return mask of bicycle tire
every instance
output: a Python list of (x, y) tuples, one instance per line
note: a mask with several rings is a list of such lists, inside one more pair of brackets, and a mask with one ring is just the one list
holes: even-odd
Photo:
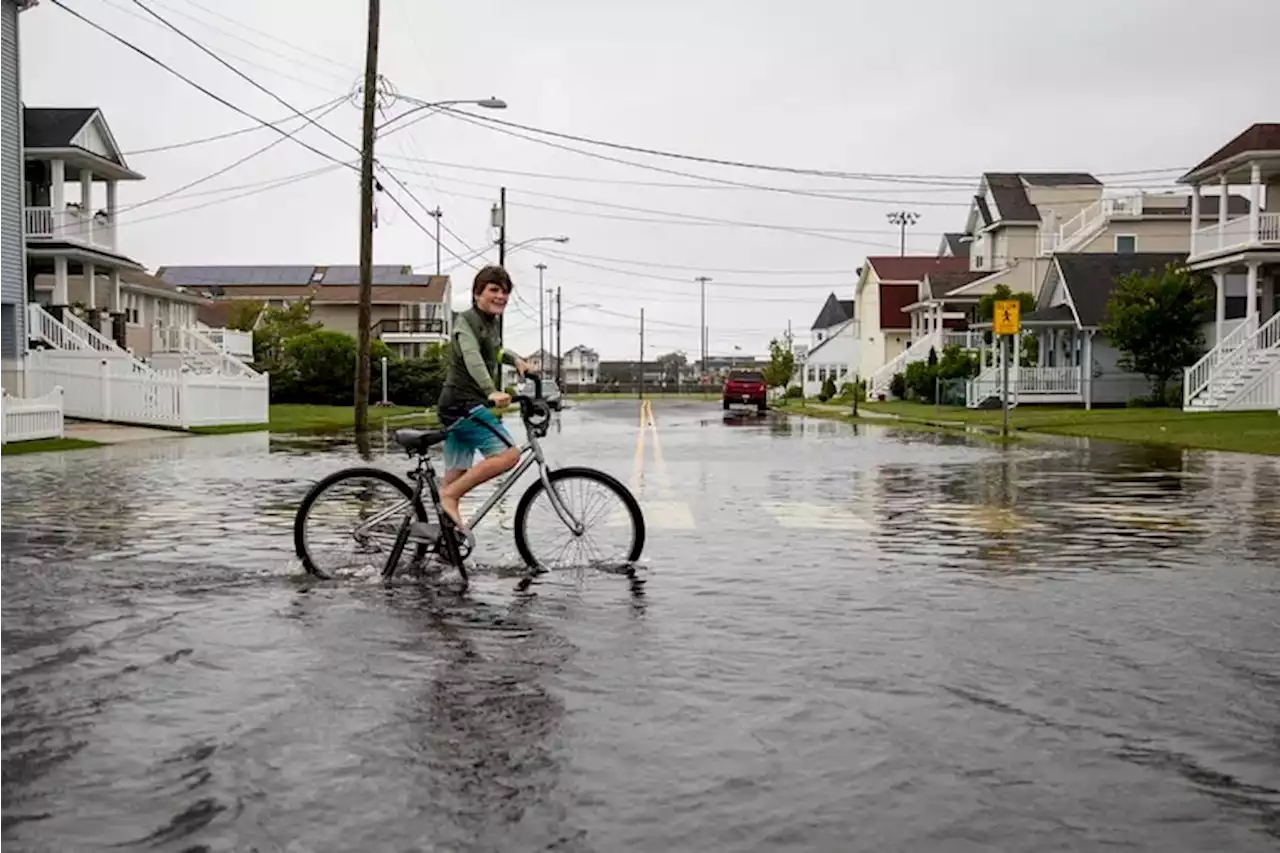
[[(295, 550), (305, 570), (314, 576), (326, 579), (330, 577), (316, 566), (306, 549), (305, 524), (309, 511), (324, 491), (344, 479), (364, 478), (381, 480), (397, 488), (405, 498), (411, 501), (418, 521), (428, 521), (427, 511), (420, 500), (415, 500), (412, 487), (403, 479), (387, 471), (371, 467), (353, 467), (333, 473), (316, 483), (303, 499), (296, 514), (294, 528)], [(420, 542), (416, 548), (414, 559), (419, 562), (426, 556), (429, 545)]]
[[(560, 480), (579, 478), (596, 481), (610, 489), (621, 499), (631, 518), (634, 533), (631, 551), (627, 557), (627, 562), (636, 562), (640, 557), (645, 543), (646, 529), (643, 515), (638, 502), (626, 486), (611, 475), (595, 469), (580, 467), (568, 467), (548, 472), (547, 479), (554, 483)], [(540, 492), (545, 491), (544, 481), (540, 476), (524, 493), (517, 507), (514, 522), (515, 540), (518, 552), (527, 566), (533, 569), (541, 569), (529, 546), (525, 527), (530, 507)]]

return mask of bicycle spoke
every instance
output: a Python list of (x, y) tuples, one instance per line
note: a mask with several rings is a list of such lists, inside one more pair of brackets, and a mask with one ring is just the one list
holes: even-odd
[[(524, 524), (526, 544), (540, 566), (550, 569), (578, 566), (594, 566), (613, 568), (627, 563), (635, 541), (635, 534), (628, 509), (621, 496), (605, 482), (586, 476), (568, 476), (553, 480), (556, 498), (567, 515), (582, 527), (581, 535), (576, 535), (558, 512), (551, 495), (545, 488), (538, 491), (528, 509)], [(609, 523), (619, 517), (624, 523)]]

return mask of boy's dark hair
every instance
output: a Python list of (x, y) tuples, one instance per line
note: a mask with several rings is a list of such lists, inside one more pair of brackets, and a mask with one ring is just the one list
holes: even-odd
[(514, 286), (508, 273), (503, 267), (496, 265), (489, 265), (479, 270), (474, 278), (472, 292), (472, 299), (473, 303), (488, 284), (498, 284), (505, 292), (510, 293)]

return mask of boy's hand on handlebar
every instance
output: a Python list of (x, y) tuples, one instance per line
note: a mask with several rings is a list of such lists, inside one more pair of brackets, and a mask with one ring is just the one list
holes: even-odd
[(495, 408), (505, 408), (511, 404), (511, 396), (502, 391), (494, 391), (488, 395), (488, 399), (492, 402)]

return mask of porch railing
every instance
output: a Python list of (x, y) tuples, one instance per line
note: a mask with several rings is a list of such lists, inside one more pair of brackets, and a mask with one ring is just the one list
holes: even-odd
[(444, 323), (442, 318), (425, 318), (423, 319), (384, 319), (375, 324), (374, 328), (378, 336), (389, 334), (431, 334), (444, 335)]
[(113, 250), (115, 243), (115, 232), (114, 223), (104, 215), (100, 217), (93, 212), (70, 208), (59, 211), (49, 206), (29, 206), (24, 208), (24, 232), (27, 237), (67, 239), (90, 243)]
[(1250, 217), (1244, 216), (1228, 220), (1224, 225), (1217, 222), (1202, 227), (1192, 232), (1191, 257), (1254, 245), (1265, 245), (1280, 244), (1280, 213), (1260, 213), (1257, 232), (1253, 233), (1250, 223)]
[(872, 373), (867, 382), (867, 394), (869, 399), (874, 399), (879, 393), (887, 393), (895, 374), (903, 371), (906, 365), (927, 358), (930, 347), (941, 351), (941, 335), (935, 331), (911, 343), (907, 349)]
[(1211, 382), (1216, 378), (1221, 379), (1223, 370), (1229, 369), (1230, 363), (1246, 356), (1245, 347), (1257, 332), (1257, 319), (1255, 315), (1242, 321), (1214, 347), (1198, 361), (1184, 372), (1184, 406), (1190, 404), (1193, 399), (1206, 392)]

